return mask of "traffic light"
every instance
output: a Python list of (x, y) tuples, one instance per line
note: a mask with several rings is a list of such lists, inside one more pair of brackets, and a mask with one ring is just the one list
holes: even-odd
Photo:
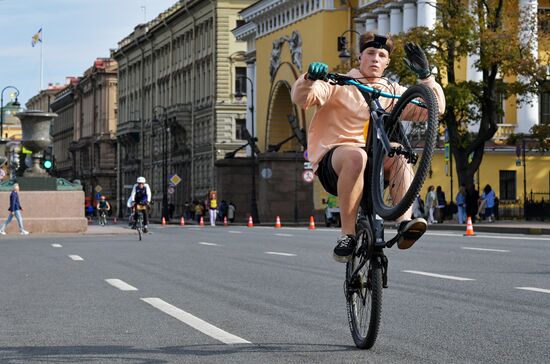
[(44, 169), (48, 171), (52, 169), (53, 167), (53, 161), (50, 159), (46, 157), (45, 157), (42, 162), (42, 165)]

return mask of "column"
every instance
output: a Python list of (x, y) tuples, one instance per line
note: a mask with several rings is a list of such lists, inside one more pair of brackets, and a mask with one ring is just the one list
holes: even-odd
[(390, 28), (389, 9), (379, 8), (374, 10), (374, 13), (377, 14), (378, 18), (378, 29), (377, 33), (381, 35), (384, 35), (390, 32)]
[(417, 13), (416, 4), (413, 2), (407, 2), (403, 3), (403, 30), (404, 32), (408, 32), (409, 30), (417, 25)]
[(373, 32), (377, 32), (378, 30), (378, 21), (377, 23), (378, 16), (375, 14), (368, 14), (367, 13), (366, 18), (365, 28), (367, 32), (371, 31)]
[(436, 0), (418, 0), (417, 15), (417, 26), (423, 26), (427, 27), (431, 29), (435, 26), (436, 18)]
[[(256, 83), (256, 60), (254, 56), (254, 59), (247, 60), (247, 76), (252, 82), (252, 86), (248, 80), (244, 80), (247, 86), (247, 97), (246, 104), (247, 102), (246, 119), (246, 127), (251, 134), (254, 129), (254, 133), (253, 137), (257, 135), (256, 108), (254, 104), (256, 99), (257, 94)], [(246, 147), (247, 155), (250, 156), (252, 152), (250, 146)], [(252, 123), (254, 123), (254, 128), (252, 127)], [(255, 111), (252, 113), (251, 109)], [(252, 95), (252, 91), (254, 91)]]
[[(538, 59), (538, 40), (537, 25), (533, 29), (531, 19), (536, 18), (538, 7), (537, 0), (519, 0), (520, 18), (520, 28), (519, 32), (520, 42), (531, 50), (532, 56)], [(525, 96), (530, 100), (531, 104), (524, 103), (519, 106), (517, 110), (517, 120), (516, 133), (529, 133), (532, 126), (539, 124), (539, 98), (537, 94), (530, 94)], [(518, 81), (523, 82), (528, 82), (524, 77), (518, 76)], [(527, 20), (526, 21), (522, 21), (521, 17)]]
[(392, 2), (385, 5), (386, 8), (390, 10), (390, 34), (400, 34), (403, 30), (403, 20), (402, 5), (396, 2)]

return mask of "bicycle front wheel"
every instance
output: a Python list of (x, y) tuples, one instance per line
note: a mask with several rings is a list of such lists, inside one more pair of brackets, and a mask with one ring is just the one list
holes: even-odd
[[(347, 303), (348, 319), (353, 339), (357, 347), (361, 349), (369, 349), (375, 344), (379, 329), (381, 317), (382, 293), (383, 283), (382, 268), (377, 258), (365, 260), (367, 257), (366, 252), (361, 254), (354, 254), (352, 259), (346, 264), (346, 279), (345, 290)], [(371, 229), (367, 226), (365, 239), (372, 239)], [(357, 268), (363, 266), (354, 274)]]
[(377, 214), (385, 219), (395, 220), (407, 211), (420, 191), (430, 168), (437, 135), (438, 102), (432, 89), (422, 84), (411, 87), (404, 92), (395, 105), (385, 123), (385, 130), (392, 147), (389, 156), (380, 141), (375, 141), (374, 156), (374, 165), (371, 188), (374, 208)]

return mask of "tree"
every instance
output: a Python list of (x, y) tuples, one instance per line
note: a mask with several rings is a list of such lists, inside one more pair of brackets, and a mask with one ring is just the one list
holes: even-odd
[[(528, 96), (536, 94), (541, 82), (544, 78), (543, 60), (536, 60), (530, 49), (537, 24), (536, 17), (525, 18), (524, 9), (519, 9), (517, 3), (503, 0), (471, 0), (469, 9), (466, 1), (444, 0), (437, 3), (438, 20), (434, 29), (422, 28), (414, 28), (406, 34), (396, 38), (396, 50), (392, 57), (395, 61), (402, 58), (402, 44), (407, 41), (415, 41), (426, 49), (430, 62), (436, 69), (436, 78), (444, 87), (447, 106), (441, 122), (448, 131), (451, 150), (455, 159), (459, 184), (474, 186), (474, 175), (482, 162), (485, 144), (495, 135), (502, 112), (502, 97), (518, 95), (518, 103), (528, 102)], [(469, 55), (476, 57), (475, 67), (482, 75), (482, 81), (462, 81), (457, 78), (456, 69)], [(393, 61), (392, 70), (402, 83), (413, 83), (412, 76), (401, 63)], [(468, 125), (478, 124), (480, 129), (475, 133), (469, 132)], [(538, 36), (545, 43), (548, 35), (540, 28)]]

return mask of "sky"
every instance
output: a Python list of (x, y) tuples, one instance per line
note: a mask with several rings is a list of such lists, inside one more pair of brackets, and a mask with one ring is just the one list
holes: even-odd
[[(31, 44), (32, 37), (41, 27), (43, 31), (43, 53), (44, 65), (43, 89), (50, 83), (64, 83), (67, 76), (81, 76), (86, 69), (92, 66), (94, 60), (99, 57), (109, 57), (111, 48), (117, 48), (117, 43), (132, 32), (136, 25), (151, 20), (178, 0), (0, 0), (0, 91), (7, 86), (15, 86), (19, 91), (19, 102), (23, 105), (32, 97), (37, 94), (40, 88), (40, 43), (33, 48)], [(7, 89), (4, 93), (4, 103), (8, 102), (13, 90)]]

